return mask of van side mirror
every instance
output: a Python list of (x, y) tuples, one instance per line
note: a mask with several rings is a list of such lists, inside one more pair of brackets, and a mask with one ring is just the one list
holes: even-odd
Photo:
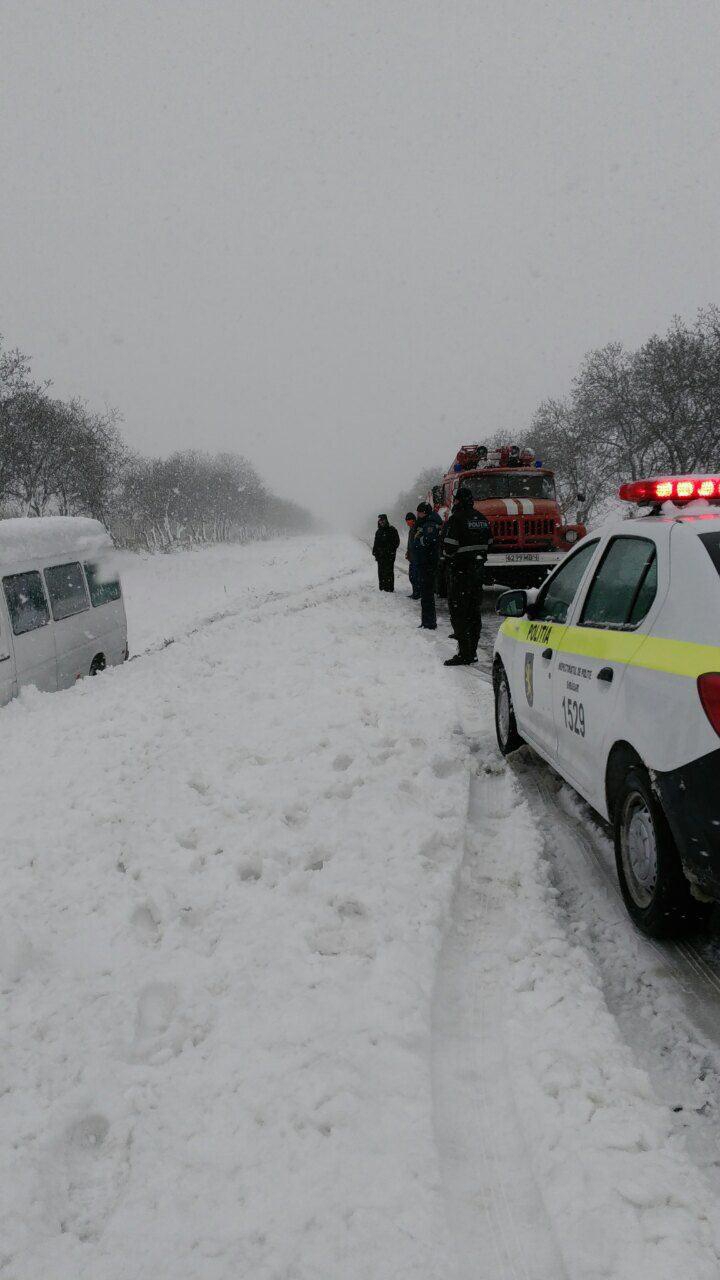
[(499, 596), (496, 605), (496, 613), (501, 616), (506, 617), (517, 618), (525, 615), (528, 608), (528, 595), (526, 590), (511, 590), (503, 593)]

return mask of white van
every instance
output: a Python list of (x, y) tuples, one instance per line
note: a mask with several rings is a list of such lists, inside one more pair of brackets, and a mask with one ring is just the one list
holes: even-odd
[(25, 684), (49, 691), (68, 687), (81, 677), (124, 662), (128, 656), (126, 619), (119, 578), (112, 568), (113, 544), (106, 530), (99, 521), (73, 517), (0, 519), (0, 706), (10, 701)]

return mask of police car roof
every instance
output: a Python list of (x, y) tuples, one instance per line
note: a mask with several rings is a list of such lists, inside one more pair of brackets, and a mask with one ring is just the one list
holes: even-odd
[(659, 510), (655, 507), (639, 508), (631, 517), (612, 516), (591, 532), (603, 534), (609, 531), (630, 526), (639, 529), (654, 525), (678, 524), (698, 534), (720, 526), (720, 502), (706, 499), (695, 499), (686, 503), (663, 502)]

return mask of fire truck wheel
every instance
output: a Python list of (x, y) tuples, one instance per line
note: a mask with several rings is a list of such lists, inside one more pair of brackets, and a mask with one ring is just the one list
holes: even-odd
[(523, 746), (523, 740), (518, 733), (517, 728), (510, 689), (506, 673), (502, 663), (498, 662), (494, 668), (493, 679), (495, 703), (495, 720), (497, 741), (501, 754), (505, 756)]
[(669, 825), (644, 767), (632, 761), (617, 790), (614, 807), (614, 826), (616, 865), (623, 899), (633, 921), (647, 935), (657, 938), (680, 935), (697, 928), (707, 917), (711, 908), (696, 901), (692, 896)]

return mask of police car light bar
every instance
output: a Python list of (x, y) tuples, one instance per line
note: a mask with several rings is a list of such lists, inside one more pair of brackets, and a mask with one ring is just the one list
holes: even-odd
[(720, 477), (704, 475), (685, 475), (681, 476), (652, 478), (625, 483), (620, 487), (619, 496), (623, 500), (633, 502), (639, 505), (669, 501), (680, 503), (687, 502), (700, 498), (707, 499), (720, 498)]

